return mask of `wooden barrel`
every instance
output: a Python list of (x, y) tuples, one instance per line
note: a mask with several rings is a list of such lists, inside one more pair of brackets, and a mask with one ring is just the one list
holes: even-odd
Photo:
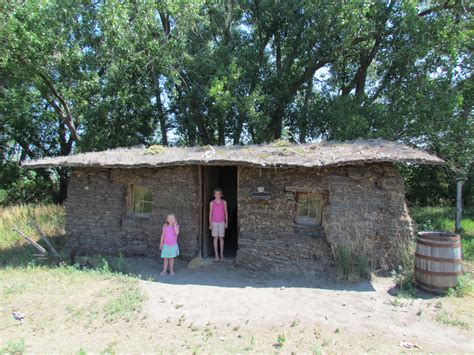
[(440, 293), (444, 292), (448, 289), (456, 286), (458, 278), (462, 273), (462, 264), (461, 241), (460, 236), (456, 234), (443, 232), (419, 232), (416, 245), (415, 262), (415, 281), (418, 287), (431, 292)]

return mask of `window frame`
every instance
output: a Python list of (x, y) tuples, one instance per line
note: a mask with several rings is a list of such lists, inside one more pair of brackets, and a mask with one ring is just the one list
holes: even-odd
[[(322, 225), (322, 221), (324, 201), (324, 197), (322, 193), (315, 191), (308, 190), (306, 191), (295, 191), (295, 212), (294, 221), (296, 225), (304, 226), (308, 226), (321, 227)], [(301, 206), (300, 201), (300, 195), (306, 195), (310, 196), (312, 195), (316, 196), (319, 200), (319, 207), (310, 208), (312, 202), (308, 202), (307, 210), (306, 217), (301, 216), (300, 213)], [(315, 210), (318, 214), (318, 218), (314, 218), (310, 217), (310, 210)]]
[[(151, 215), (153, 211), (153, 192), (149, 189), (141, 185), (130, 184), (128, 190), (128, 199), (127, 212), (129, 215), (147, 217)], [(143, 198), (140, 204), (141, 208), (140, 210), (136, 210), (135, 192), (139, 189), (143, 190)], [(148, 201), (146, 198), (147, 193), (150, 195), (150, 199)], [(149, 210), (145, 209), (145, 205), (149, 205)]]

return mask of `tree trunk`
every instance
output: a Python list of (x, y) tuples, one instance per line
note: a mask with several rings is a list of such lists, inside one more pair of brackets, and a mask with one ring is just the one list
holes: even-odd
[(164, 112), (161, 100), (160, 76), (159, 72), (156, 72), (154, 66), (153, 69), (153, 79), (155, 90), (156, 105), (160, 126), (162, 141), (162, 146), (168, 146), (168, 142), (166, 122), (166, 116)]
[(193, 119), (193, 120), (196, 125), (198, 129), (200, 140), (202, 144), (206, 145), (210, 145), (211, 141), (207, 132), (205, 126), (198, 108), (198, 103), (195, 98), (193, 98), (191, 104), (191, 112)]
[(462, 210), (462, 195), (463, 183), (464, 183), (462, 179), (458, 179), (456, 185), (457, 189), (456, 194), (456, 212), (455, 229), (455, 233), (460, 233), (461, 231)]
[(222, 113), (219, 113), (218, 120), (217, 119), (218, 131), (218, 145), (225, 145), (225, 119), (226, 118), (222, 117)]
[(234, 131), (233, 138), (233, 144), (235, 145), (239, 145), (243, 128), (244, 118), (245, 117), (243, 113), (239, 110), (238, 115), (238, 121), (236, 127)]
[(68, 169), (64, 168), (60, 168), (56, 169), (59, 179), (59, 188), (57, 194), (55, 194), (54, 199), (53, 197), (55, 203), (59, 203), (61, 204), (66, 200), (67, 196), (67, 190), (69, 177), (69, 173)]

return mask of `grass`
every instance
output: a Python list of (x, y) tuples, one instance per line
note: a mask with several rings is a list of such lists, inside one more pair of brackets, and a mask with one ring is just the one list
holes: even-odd
[(130, 320), (131, 316), (137, 311), (141, 309), (141, 306), (145, 298), (142, 292), (134, 285), (130, 285), (130, 288), (121, 293), (118, 297), (113, 298), (107, 302), (104, 308), (106, 318), (108, 322), (112, 322), (119, 318), (122, 318), (126, 320)]
[(473, 278), (471, 273), (465, 273), (467, 274), (461, 276), (458, 278), (456, 287), (448, 289), (447, 294), (449, 296), (459, 297), (463, 297), (468, 295), (474, 293), (474, 283)]
[(336, 249), (336, 263), (338, 274), (341, 278), (352, 280), (358, 280), (361, 278), (370, 278), (370, 266), (368, 260), (365, 256), (355, 252), (350, 248), (346, 246), (338, 246)]
[[(134, 316), (140, 313), (145, 297), (136, 278), (121, 274), (116, 274), (108, 270), (80, 270), (70, 266), (51, 267), (45, 266), (31, 266), (27, 267), (11, 267), (0, 269), (0, 298), (5, 305), (18, 305), (18, 311), (26, 315), (26, 320), (38, 330), (47, 329), (60, 329), (65, 326), (79, 325), (87, 329), (101, 328), (108, 323), (120, 321), (129, 321)], [(8, 312), (0, 315), (0, 325), (12, 326), (14, 322)]]
[(274, 345), (274, 347), (278, 348), (282, 348), (285, 344), (286, 340), (286, 338), (284, 334), (279, 334), (277, 338), (277, 341)]
[(25, 351), (25, 342), (23, 338), (19, 339), (21, 340), (7, 342), (4, 347), (0, 348), (0, 355), (16, 355), (23, 354)]
[(459, 327), (465, 329), (470, 329), (469, 324), (465, 322), (452, 317), (451, 315), (444, 311), (442, 311), (437, 314), (435, 320), (443, 324), (453, 326)]
[[(410, 213), (416, 224), (417, 231), (425, 230), (454, 232), (455, 214), (455, 209), (451, 207), (423, 207), (415, 206), (410, 208)], [(474, 209), (464, 209), (463, 218), (461, 222), (461, 235), (463, 251), (463, 258), (465, 261), (474, 262)]]

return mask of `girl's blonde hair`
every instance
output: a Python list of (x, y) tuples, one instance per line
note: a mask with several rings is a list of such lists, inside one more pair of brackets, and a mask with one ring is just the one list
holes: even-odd
[(216, 192), (220, 192), (221, 194), (221, 196), (223, 196), (223, 192), (221, 188), (215, 188), (213, 192), (213, 194), (214, 196)]
[(165, 223), (167, 225), (169, 224), (168, 221), (169, 218), (172, 217), (176, 220), (176, 218), (175, 214), (168, 214), (166, 218)]

